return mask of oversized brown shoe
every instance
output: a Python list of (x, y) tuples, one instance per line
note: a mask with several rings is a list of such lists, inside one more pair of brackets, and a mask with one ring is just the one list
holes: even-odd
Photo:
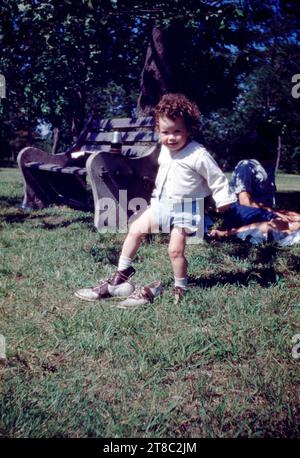
[(154, 299), (160, 295), (161, 295), (163, 290), (162, 285), (160, 281), (156, 281), (144, 286), (138, 286), (136, 289), (128, 298), (116, 305), (116, 308), (123, 309), (132, 309), (144, 304), (149, 303), (153, 303)]
[[(122, 291), (122, 287), (119, 286), (125, 283), (135, 274), (135, 269), (131, 266), (126, 269), (121, 271), (117, 270), (108, 283), (108, 290), (112, 297), (113, 296), (124, 296), (124, 294), (119, 294), (117, 293)], [(128, 296), (127, 293), (126, 296)]]
[(113, 276), (107, 279), (100, 280), (99, 284), (94, 287), (88, 288), (84, 288), (80, 289), (75, 292), (75, 296), (81, 299), (88, 301), (95, 301), (108, 298), (115, 297), (127, 297), (134, 291), (135, 287), (128, 279), (135, 274), (135, 269), (131, 267), (122, 271), (116, 271)]

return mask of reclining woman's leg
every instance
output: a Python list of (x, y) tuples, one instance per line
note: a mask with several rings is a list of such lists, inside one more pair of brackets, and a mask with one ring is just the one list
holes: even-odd
[(210, 232), (210, 236), (214, 238), (220, 238), (232, 236), (250, 229), (256, 229), (260, 230), (263, 234), (267, 234), (271, 230), (286, 232), (290, 232), (289, 228), (289, 224), (287, 222), (280, 219), (272, 219), (274, 220), (263, 222), (259, 222), (246, 225), (237, 228), (233, 228), (228, 230), (219, 230), (215, 229)]

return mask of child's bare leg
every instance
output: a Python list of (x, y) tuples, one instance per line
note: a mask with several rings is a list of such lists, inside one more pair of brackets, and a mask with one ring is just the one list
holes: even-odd
[(132, 259), (135, 255), (145, 235), (157, 229), (154, 223), (152, 216), (151, 209), (147, 208), (131, 225), (129, 231), (123, 243), (122, 251), (121, 256)]
[[(176, 285), (176, 279), (187, 279), (187, 268), (188, 264), (184, 254), (186, 243), (186, 235), (183, 229), (176, 227), (174, 227), (171, 232), (170, 240), (168, 249), (168, 253), (170, 258), (175, 279), (175, 287)], [(187, 281), (185, 281), (185, 288), (187, 284)]]
[(131, 266), (132, 260), (138, 249), (143, 238), (143, 236), (151, 231), (155, 231), (156, 227), (152, 223), (152, 216), (150, 208), (149, 208), (138, 217), (131, 225), (128, 233), (123, 244), (122, 251), (118, 263), (118, 267), (114, 274), (109, 279), (101, 280), (97, 286), (92, 288), (85, 288), (78, 290), (75, 294), (78, 298), (89, 301), (93, 301), (101, 299), (109, 298), (113, 296), (129, 296), (134, 290), (134, 286), (129, 280), (135, 272), (135, 269)]

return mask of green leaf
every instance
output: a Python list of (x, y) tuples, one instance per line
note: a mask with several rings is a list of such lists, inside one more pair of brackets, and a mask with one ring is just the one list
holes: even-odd
[(244, 13), (242, 9), (238, 8), (236, 8), (235, 11), (236, 15), (240, 17), (244, 17)]
[(31, 10), (32, 9), (32, 5), (30, 3), (26, 3), (26, 5), (23, 1), (22, 3), (18, 3), (18, 10), (22, 13), (24, 13)]

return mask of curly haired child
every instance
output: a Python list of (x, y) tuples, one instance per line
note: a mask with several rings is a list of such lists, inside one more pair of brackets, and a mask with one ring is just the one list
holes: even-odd
[(156, 125), (161, 145), (161, 149), (158, 161), (159, 167), (150, 206), (132, 223), (124, 242), (119, 260), (118, 268), (112, 278), (103, 280), (96, 287), (77, 290), (76, 296), (85, 300), (96, 300), (114, 296), (130, 295), (119, 307), (124, 308), (142, 304), (152, 300), (160, 291), (160, 284), (156, 282), (134, 291), (130, 278), (136, 272), (132, 266), (133, 259), (145, 235), (159, 230), (170, 233), (168, 252), (174, 276), (174, 295), (176, 301), (181, 300), (188, 288), (187, 273), (188, 264), (185, 255), (186, 238), (197, 231), (200, 220), (200, 200), (212, 194), (218, 211), (225, 211), (236, 199), (235, 195), (231, 193), (227, 179), (207, 150), (200, 144), (192, 139), (200, 127), (200, 113), (196, 104), (183, 95), (171, 93), (163, 96), (155, 109)]

